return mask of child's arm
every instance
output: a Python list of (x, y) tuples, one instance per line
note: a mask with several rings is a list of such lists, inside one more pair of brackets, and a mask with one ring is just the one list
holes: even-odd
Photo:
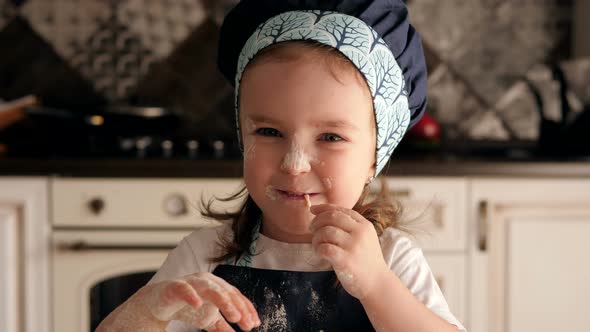
[(374, 287), (373, 291), (360, 300), (368, 316), (377, 332), (386, 331), (459, 331), (459, 329), (434, 313), (422, 303), (407, 289), (396, 275), (388, 270), (380, 273), (375, 285), (380, 287)]
[[(147, 285), (142, 288), (114, 311), (99, 325), (96, 332), (143, 331), (149, 332), (164, 331), (170, 320), (179, 320), (198, 328), (219, 331), (234, 331), (225, 320), (237, 323), (242, 329), (247, 330), (259, 325), (260, 321), (252, 303), (235, 288), (223, 280), (210, 273), (197, 273), (178, 279)], [(220, 316), (222, 311), (224, 317)]]
[(427, 331), (458, 331), (458, 328), (441, 318), (418, 300), (389, 268), (385, 262), (378, 237), (374, 227), (371, 223), (355, 211), (329, 204), (322, 204), (311, 208), (311, 212), (316, 215), (310, 227), (313, 236), (312, 244), (316, 252), (331, 263), (342, 285), (348, 293), (360, 300), (376, 331), (399, 332), (410, 331), (414, 332)]

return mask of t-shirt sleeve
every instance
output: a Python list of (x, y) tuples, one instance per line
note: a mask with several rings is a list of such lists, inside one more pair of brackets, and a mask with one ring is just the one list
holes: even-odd
[(415, 297), (434, 313), (460, 329), (465, 330), (463, 326), (451, 312), (442, 292), (437, 283), (433, 274), (421, 249), (413, 245), (409, 238), (403, 235), (398, 231), (392, 228), (386, 229), (381, 237), (381, 245), (384, 257), (389, 267), (399, 278)]
[(166, 259), (156, 273), (148, 283), (154, 283), (174, 279), (193, 273), (200, 271), (201, 268), (193, 252), (191, 247), (186, 238), (184, 238), (177, 247), (170, 251)]
[(211, 272), (216, 265), (211, 263), (209, 259), (215, 255), (217, 247), (219, 236), (225, 236), (228, 231), (225, 227), (216, 227), (212, 228), (205, 228), (194, 231), (181, 240), (178, 246), (171, 251), (157, 272), (148, 283), (162, 282), (161, 281), (174, 279), (198, 272)]

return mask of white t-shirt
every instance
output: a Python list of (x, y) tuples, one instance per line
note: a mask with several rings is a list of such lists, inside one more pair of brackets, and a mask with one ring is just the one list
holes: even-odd
[[(381, 236), (380, 241), (384, 258), (391, 271), (397, 275), (401, 281), (423, 304), (440, 317), (463, 330), (464, 328), (451, 312), (425, 258), (421, 249), (413, 246), (410, 239), (394, 228), (387, 228)], [(150, 283), (173, 279), (198, 272), (212, 272), (219, 263), (210, 263), (209, 258), (219, 255), (218, 236), (231, 236), (231, 229), (225, 225), (220, 227), (199, 229), (186, 236), (175, 249), (170, 252), (167, 258)], [(260, 234), (256, 247), (256, 254), (252, 258), (252, 268), (306, 272), (331, 270), (330, 264), (315, 255), (310, 243), (285, 243), (277, 241)], [(178, 321), (173, 321), (167, 326), (166, 332), (193, 332), (199, 330), (188, 326)]]

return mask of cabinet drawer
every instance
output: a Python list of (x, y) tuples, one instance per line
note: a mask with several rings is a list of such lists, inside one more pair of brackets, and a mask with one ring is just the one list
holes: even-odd
[[(409, 226), (412, 240), (426, 252), (433, 250), (441, 250), (464, 251), (466, 247), (466, 207), (467, 181), (463, 178), (444, 178), (406, 177), (400, 178), (388, 177), (383, 180), (394, 199), (400, 200), (404, 211), (403, 219), (410, 221)], [(376, 181), (372, 186), (374, 191), (380, 191), (381, 184)]]
[[(50, 191), (52, 202), (52, 222), (54, 226), (63, 227), (167, 227), (189, 228), (213, 225), (211, 220), (201, 217), (199, 209), (201, 194), (207, 199), (215, 195), (225, 197), (236, 192), (242, 183), (241, 179), (105, 179), (87, 178), (65, 179), (57, 178), (52, 180), (50, 187)], [(222, 204), (213, 205), (222, 209), (235, 209), (239, 203), (234, 202)]]

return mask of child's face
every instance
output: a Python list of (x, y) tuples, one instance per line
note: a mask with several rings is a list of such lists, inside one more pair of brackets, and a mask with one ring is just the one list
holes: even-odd
[(349, 70), (333, 74), (323, 61), (303, 61), (263, 61), (248, 68), (242, 80), (240, 95), (240, 123), (244, 148), (244, 177), (248, 191), (263, 213), (263, 233), (278, 240), (296, 242), (308, 241), (311, 237), (308, 228), (313, 215), (308, 210), (303, 192), (309, 194), (312, 204), (330, 203), (351, 209), (358, 200), (366, 182), (375, 172), (375, 123), (372, 107), (372, 100), (366, 85)]

